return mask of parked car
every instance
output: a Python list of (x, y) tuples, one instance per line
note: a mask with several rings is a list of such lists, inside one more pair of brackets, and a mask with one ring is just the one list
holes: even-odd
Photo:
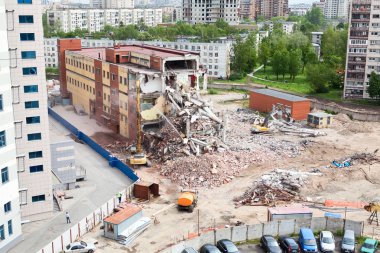
[(221, 253), (217, 247), (211, 244), (206, 244), (202, 246), (200, 250), (200, 253)]
[(302, 228), (300, 229), (299, 238), (299, 244), (302, 252), (318, 252), (318, 249), (316, 241), (313, 233), (311, 229), (307, 228)]
[(321, 231), (320, 234), (319, 238), (320, 242), (320, 248), (322, 252), (327, 253), (333, 252), (335, 249), (335, 242), (333, 234), (329, 231)]
[(74, 252), (77, 253), (93, 253), (96, 249), (95, 245), (92, 243), (87, 243), (83, 241), (78, 241), (80, 242), (73, 242), (66, 246), (66, 250), (63, 252), (68, 253)]
[(185, 249), (180, 252), (182, 253), (198, 253), (198, 251), (197, 251), (191, 247), (187, 247), (189, 248), (185, 248)]
[(223, 253), (239, 253), (239, 251), (238, 249), (233, 242), (227, 239), (221, 239), (223, 240), (219, 240), (216, 245), (219, 250)]
[(372, 253), (376, 252), (378, 245), (378, 241), (374, 239), (367, 238), (364, 242), (361, 248), (360, 252), (363, 253)]
[(263, 235), (260, 240), (260, 245), (266, 253), (282, 253), (281, 249), (278, 244), (276, 240), (271, 236), (267, 235)]
[(295, 241), (295, 240), (289, 237), (280, 237), (278, 241), (280, 248), (284, 251), (282, 252), (289, 253), (296, 253), (300, 252), (300, 248), (298, 244)]
[(354, 253), (355, 251), (355, 238), (354, 231), (350, 230), (346, 230), (342, 239), (341, 244), (341, 252), (344, 253)]

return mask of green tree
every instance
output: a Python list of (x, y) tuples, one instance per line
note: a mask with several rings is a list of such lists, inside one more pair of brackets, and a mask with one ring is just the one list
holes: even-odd
[(305, 66), (308, 64), (313, 64), (317, 63), (318, 59), (318, 58), (312, 45), (310, 44), (309, 43), (306, 47), (303, 47), (301, 48), (302, 52), (302, 59), (301, 57), (302, 63), (302, 73), (304, 73)]
[(297, 49), (292, 51), (289, 53), (289, 72), (290, 78), (294, 81), (296, 76), (297, 76), (301, 68), (302, 62), (302, 53), (301, 49)]
[(328, 63), (331, 67), (336, 68), (344, 68), (345, 64), (346, 55), (347, 39), (347, 30), (335, 30), (330, 26), (324, 33), (322, 38), (321, 53), (324, 62)]
[(320, 64), (311, 64), (306, 67), (306, 78), (308, 82), (312, 85), (314, 92), (319, 93), (327, 93), (329, 90), (329, 81), (330, 81), (333, 74), (334, 74), (334, 70), (327, 64), (323, 63), (318, 63)]
[(370, 98), (375, 99), (380, 99), (380, 77), (375, 72), (371, 72), (369, 80), (369, 84), (367, 89), (368, 95), (369, 93)]
[(264, 22), (265, 21), (265, 17), (262, 15), (258, 15), (256, 18), (256, 22)]
[(271, 65), (272, 65), (272, 69), (278, 80), (279, 75), (282, 75), (284, 80), (285, 75), (288, 71), (289, 67), (289, 54), (287, 50), (285, 49), (283, 49), (283, 50), (275, 52), (272, 58)]
[(306, 13), (305, 17), (307, 21), (316, 26), (319, 27), (323, 26), (325, 22), (324, 18), (324, 14), (322, 13), (321, 9), (317, 7), (313, 7), (311, 10)]
[(236, 41), (236, 42), (233, 47), (234, 55), (232, 60), (232, 64), (231, 66), (233, 71), (238, 74), (246, 74), (252, 72), (256, 64), (257, 60), (255, 44), (255, 36), (249, 36), (244, 42), (239, 36)]
[(264, 69), (264, 73), (266, 70), (266, 66), (268, 65), (270, 57), (270, 46), (267, 40), (265, 39), (264, 39), (259, 46), (258, 59), (261, 65), (262, 64)]

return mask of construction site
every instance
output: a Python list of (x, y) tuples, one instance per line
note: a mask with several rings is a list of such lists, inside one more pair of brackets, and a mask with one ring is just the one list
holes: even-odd
[[(207, 87), (200, 88), (196, 57), (184, 56), (189, 65), (181, 65), (179, 58), (171, 65), (170, 78), (165, 80), (165, 72), (142, 73), (139, 69), (134, 69), (134, 88), (128, 91), (129, 101), (134, 108), (128, 110), (125, 117), (132, 119), (134, 126), (129, 128), (127, 123), (124, 131), (112, 118), (114, 106), (123, 109), (124, 105), (112, 104), (106, 116), (97, 111), (97, 101), (93, 112), (91, 103), (81, 106), (82, 96), (72, 94), (73, 105), (56, 105), (52, 109), (72, 124), (84, 126), (92, 114), (100, 125), (110, 126), (113, 132), (94, 132), (90, 137), (110, 153), (132, 168), (141, 180), (135, 185), (148, 190), (146, 194), (127, 200), (124, 205), (134, 204), (139, 215), (141, 210), (150, 220), (142, 223), (144, 232), (140, 233), (130, 243), (128, 236), (121, 240), (110, 240), (105, 237), (104, 226), (93, 227), (82, 239), (96, 238), (98, 242), (97, 252), (158, 252), (180, 241), (191, 238), (202, 231), (228, 226), (263, 223), (267, 221), (268, 207), (295, 206), (308, 206), (312, 211), (313, 217), (323, 217), (325, 213), (335, 213), (352, 220), (365, 222), (364, 232), (380, 238), (380, 229), (372, 229), (367, 221), (372, 209), (365, 210), (363, 206), (380, 201), (380, 155), (378, 151), (380, 140), (380, 122), (353, 121), (347, 114), (330, 114), (313, 108), (308, 99), (280, 92), (263, 89), (248, 92), (218, 91), (215, 95), (207, 94)], [(184, 211), (179, 210), (180, 196), (183, 189), (189, 194), (187, 198), (196, 203)], [(73, 52), (67, 53), (68, 57), (76, 59)], [(117, 95), (111, 86), (110, 96)], [(154, 85), (155, 89), (149, 90), (149, 84)], [(179, 71), (183, 75), (175, 76)], [(73, 77), (73, 69), (69, 74)]]

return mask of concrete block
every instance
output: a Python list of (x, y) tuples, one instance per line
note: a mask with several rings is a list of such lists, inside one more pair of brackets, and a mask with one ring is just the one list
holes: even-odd
[(340, 219), (327, 217), (326, 220), (327, 220), (326, 225), (326, 230), (333, 232), (333, 233), (338, 231), (339, 230), (343, 231), (343, 228), (344, 224), (343, 219)]
[(324, 217), (314, 217), (313, 219), (312, 217), (311, 228), (314, 232), (316, 232), (326, 230), (326, 218)]
[(233, 242), (237, 242), (246, 241), (247, 239), (247, 226), (234, 226), (236, 227), (232, 227), (232, 240)]
[(264, 235), (268, 235), (277, 236), (278, 234), (278, 221), (270, 221), (272, 222), (264, 223), (263, 233)]
[(290, 235), (294, 233), (295, 221), (296, 220), (282, 220), (278, 221), (278, 235), (281, 236)]
[(205, 233), (200, 236), (200, 240), (201, 246), (207, 243), (214, 244), (215, 244), (215, 236), (214, 231), (210, 231), (206, 233)]
[(355, 236), (361, 236), (363, 232), (363, 227), (364, 223), (363, 222), (348, 220), (346, 220), (345, 226), (344, 230), (353, 230), (355, 234)]
[(295, 225), (294, 230), (296, 234), (299, 234), (300, 229), (303, 228), (310, 228), (311, 226), (311, 219), (296, 219), (295, 221)]
[(256, 239), (260, 238), (263, 234), (263, 224), (256, 224), (254, 225), (248, 225), (248, 240)]
[(216, 230), (215, 237), (217, 242), (218, 241), (222, 239), (227, 239), (231, 240), (231, 228), (222, 228), (224, 229), (220, 229)]

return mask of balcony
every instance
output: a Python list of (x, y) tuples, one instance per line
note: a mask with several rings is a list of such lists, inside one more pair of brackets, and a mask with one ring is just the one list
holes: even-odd
[(369, 27), (351, 27), (350, 30), (353, 31), (368, 31), (369, 29)]
[(351, 20), (351, 22), (370, 22), (370, 18), (369, 17), (367, 18), (363, 18), (353, 17)]
[(348, 64), (360, 65), (364, 65), (367, 63), (364, 61), (350, 61), (349, 59)]
[(370, 5), (371, 4), (371, 0), (353, 0), (352, 3), (353, 4), (360, 4), (358, 5), (362, 4), (362, 5), (366, 4)]
[(365, 71), (365, 69), (347, 69), (347, 72), (350, 73), (364, 73)]
[(352, 13), (355, 14), (369, 14), (371, 11), (371, 9), (365, 9), (359, 8), (361, 9), (352, 9)]

